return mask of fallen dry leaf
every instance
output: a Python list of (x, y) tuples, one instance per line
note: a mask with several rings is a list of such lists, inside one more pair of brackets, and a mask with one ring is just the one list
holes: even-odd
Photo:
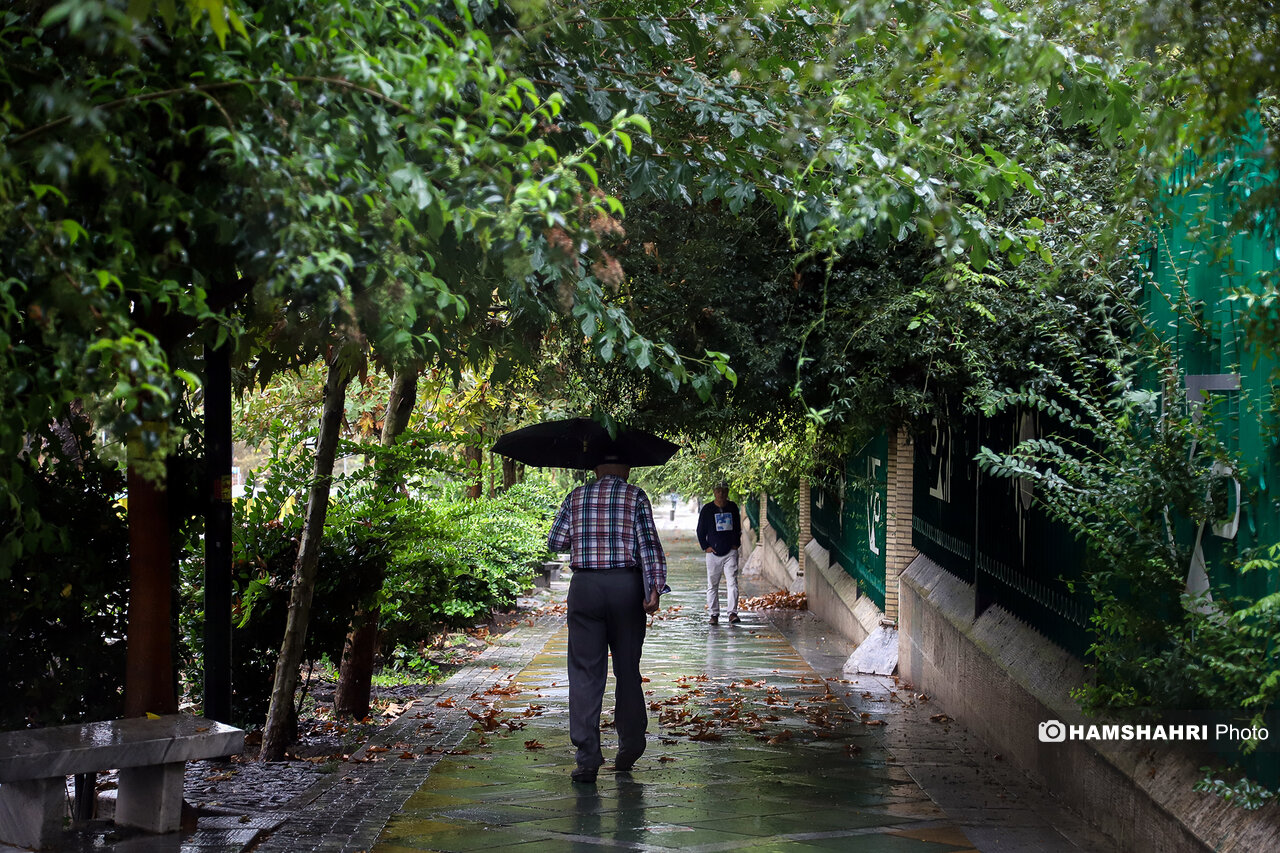
[(531, 740), (525, 741), (524, 745), (527, 750), (545, 749), (545, 746), (535, 739)]
[(803, 592), (793, 594), (780, 590), (765, 595), (741, 599), (739, 603), (739, 610), (746, 611), (752, 611), (772, 609), (790, 609), (803, 610), (807, 608), (806, 596)]
[(515, 695), (521, 692), (519, 688), (513, 685), (509, 685), (505, 687), (495, 686), (485, 691), (485, 695), (491, 695), (508, 696)]

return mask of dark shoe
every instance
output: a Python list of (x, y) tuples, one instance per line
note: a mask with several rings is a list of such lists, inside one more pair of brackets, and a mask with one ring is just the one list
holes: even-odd
[(616, 772), (629, 772), (634, 766), (640, 755), (619, 752), (616, 758), (615, 765)]
[(576, 783), (589, 784), (594, 784), (596, 781), (598, 768), (578, 766), (570, 775), (572, 781)]
[(719, 623), (719, 619), (718, 615), (711, 615), (709, 619), (709, 623), (714, 625)]
[(728, 617), (728, 621), (731, 623), (738, 623), (741, 621), (740, 618), (736, 612), (731, 612)]

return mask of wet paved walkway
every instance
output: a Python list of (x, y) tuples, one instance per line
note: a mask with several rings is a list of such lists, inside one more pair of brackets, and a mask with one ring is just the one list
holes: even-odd
[[(1113, 845), (991, 756), (980, 756), (981, 747), (890, 679), (837, 676), (848, 645), (822, 635), (823, 625), (807, 613), (744, 613), (740, 625), (708, 625), (703, 606), (704, 568), (692, 538), (664, 531), (674, 590), (648, 632), (643, 663), (650, 708), (649, 749), (630, 774), (609, 772), (611, 731), (605, 731), (606, 763), (594, 787), (571, 784), (572, 749), (567, 740), (566, 632), (561, 628), (533, 660), (470, 711), (477, 729), (432, 768), (424, 783), (388, 822), (373, 852), (456, 851), (751, 850), (847, 850), (907, 853), (980, 850), (1109, 851)], [(605, 699), (607, 727), (612, 681)]]
[[(631, 773), (601, 772), (597, 786), (572, 785), (573, 750), (568, 740), (564, 615), (553, 608), (508, 634), (296, 799), (238, 807), (231, 813), (201, 817), (195, 833), (152, 836), (93, 834), (74, 850), (120, 853), (241, 853), (464, 851), (750, 850), (959, 851), (1110, 852), (1116, 846), (996, 757), (926, 699), (892, 679), (869, 676), (843, 679), (839, 670), (852, 648), (810, 613), (793, 611), (744, 612), (741, 624), (708, 626), (704, 609), (705, 565), (690, 534), (694, 519), (682, 508), (675, 518), (659, 514), (674, 589), (650, 627), (642, 667), (651, 708), (648, 751)], [(746, 578), (744, 596), (769, 592)], [(605, 730), (606, 761), (616, 740)], [(188, 783), (198, 783), (200, 770), (189, 767)]]

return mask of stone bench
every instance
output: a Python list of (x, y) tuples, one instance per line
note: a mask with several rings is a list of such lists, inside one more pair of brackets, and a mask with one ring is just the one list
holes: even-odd
[(544, 588), (549, 588), (551, 584), (559, 579), (560, 574), (562, 567), (562, 563), (558, 562), (544, 562), (535, 567), (534, 586)]
[(115, 823), (158, 833), (176, 831), (180, 826), (185, 761), (240, 754), (244, 744), (243, 730), (185, 713), (151, 718), (136, 718), (0, 733), (0, 842), (36, 849), (52, 843), (59, 831), (66, 811), (66, 777), (114, 769), (119, 771)]

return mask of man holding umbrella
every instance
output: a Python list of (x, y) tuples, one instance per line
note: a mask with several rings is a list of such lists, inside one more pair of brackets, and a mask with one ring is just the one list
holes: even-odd
[(572, 781), (592, 785), (603, 762), (599, 724), (611, 653), (616, 681), (615, 724), (619, 740), (616, 770), (628, 772), (645, 751), (647, 720), (640, 665), (647, 615), (657, 612), (661, 593), (667, 592), (665, 555), (658, 537), (649, 499), (643, 490), (627, 482), (632, 466), (662, 464), (679, 449), (676, 445), (638, 430), (623, 430), (614, 438), (591, 420), (581, 418), (531, 426), (501, 437), (493, 450), (532, 464), (595, 469), (596, 481), (575, 488), (563, 501), (552, 525), (547, 544), (553, 552), (570, 551), (572, 576), (567, 600), (570, 737), (576, 749), (576, 768), (571, 774)]

